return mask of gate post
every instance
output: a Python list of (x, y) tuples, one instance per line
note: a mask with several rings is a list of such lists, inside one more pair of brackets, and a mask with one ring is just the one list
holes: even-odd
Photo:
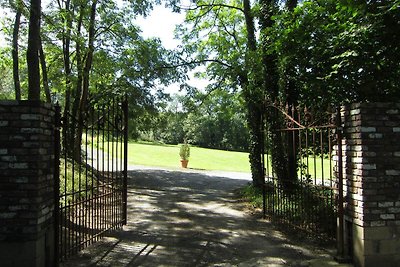
[(127, 223), (127, 205), (128, 201), (127, 196), (127, 179), (128, 159), (128, 137), (129, 139), (128, 132), (128, 103), (127, 96), (125, 96), (124, 99), (123, 103), (124, 125), (124, 131), (123, 129), (124, 135), (124, 161), (123, 166), (124, 164), (123, 177), (123, 220), (125, 226)]
[(343, 155), (344, 179), (343, 178), (345, 206), (345, 232), (347, 252), (352, 255), (355, 266), (360, 267), (369, 267), (378, 266), (383, 264), (388, 267), (400, 266), (400, 136), (400, 103), (358, 103), (344, 107)]
[(337, 226), (337, 256), (339, 261), (344, 260), (348, 257), (347, 253), (345, 252), (344, 233), (344, 210), (343, 203), (344, 205), (343, 192), (343, 158), (342, 139), (343, 129), (342, 124), (341, 111), (338, 107), (336, 115), (336, 131), (337, 153), (337, 161), (336, 170), (338, 186), (337, 213), (338, 211)]
[(54, 260), (54, 225), (53, 216), (54, 204), (53, 193), (54, 187), (53, 183), (54, 163), (54, 112), (50, 104), (46, 104), (38, 101), (0, 101), (0, 229), (0, 263), (2, 267), (15, 266), (30, 266), (34, 267), (53, 266)]
[(54, 261), (53, 266), (58, 267), (59, 265), (59, 258), (60, 258), (59, 248), (60, 222), (60, 196), (59, 198), (60, 192), (60, 164), (61, 142), (60, 134), (61, 126), (61, 108), (58, 102), (55, 106), (54, 126), (55, 124), (54, 131), (54, 190), (54, 223)]

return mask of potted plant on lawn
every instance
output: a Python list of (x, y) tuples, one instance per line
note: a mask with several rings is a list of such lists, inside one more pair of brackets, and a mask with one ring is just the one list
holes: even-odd
[(185, 140), (185, 143), (180, 145), (180, 150), (179, 154), (181, 159), (181, 164), (182, 168), (187, 168), (188, 162), (190, 155), (190, 147)]

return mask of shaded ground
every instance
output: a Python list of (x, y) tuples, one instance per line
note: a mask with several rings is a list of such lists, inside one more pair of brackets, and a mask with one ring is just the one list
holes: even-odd
[(269, 222), (255, 218), (245, 211), (245, 205), (235, 198), (234, 190), (243, 186), (248, 182), (248, 175), (244, 175), (244, 181), (241, 175), (231, 173), (157, 170), (153, 169), (138, 169), (129, 172), (128, 189), (128, 223), (123, 230), (109, 234), (106, 238), (85, 250), (61, 266), (199, 266), (309, 266), (309, 260), (330, 258), (326, 250), (310, 245), (300, 244), (287, 238), (280, 232), (275, 230)]

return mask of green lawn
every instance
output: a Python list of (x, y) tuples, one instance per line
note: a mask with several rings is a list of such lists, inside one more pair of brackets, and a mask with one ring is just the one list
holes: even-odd
[[(250, 172), (250, 168), (248, 158), (248, 153), (227, 151), (212, 149), (201, 148), (192, 146), (190, 152), (190, 156), (188, 168), (203, 170), (216, 170), (242, 172)], [(179, 146), (175, 145), (169, 145), (139, 142), (129, 142), (128, 151), (128, 164), (133, 165), (156, 166), (176, 169), (180, 168)], [(299, 172), (299, 178), (309, 176), (312, 180), (316, 177), (321, 179), (323, 174), (325, 180), (329, 180), (331, 171), (329, 159), (322, 159), (317, 156), (316, 161), (311, 155), (308, 159), (308, 169), (303, 169), (303, 175)], [(266, 159), (266, 163), (267, 175), (272, 175), (271, 161)], [(306, 164), (307, 160), (303, 157), (303, 163)], [(323, 173), (322, 170), (322, 164), (323, 166)]]
[[(319, 157), (314, 158), (313, 156), (309, 156), (307, 161), (307, 158), (303, 158), (302, 161), (304, 165), (308, 166), (308, 169), (306, 168), (303, 169), (303, 173), (299, 168), (298, 173), (299, 180), (300, 179), (306, 179), (307, 175), (310, 179), (314, 180), (315, 178), (320, 179), (324, 178), (324, 180), (329, 180), (333, 174), (331, 174), (331, 169), (332, 167), (329, 159), (326, 158), (322, 159)], [(272, 176), (272, 172), (271, 161), (266, 159), (266, 167), (267, 175)]]
[[(303, 158), (302, 162), (306, 165), (308, 165), (308, 170), (304, 169), (303, 173), (303, 177), (307, 175), (309, 175), (311, 179), (317, 178), (321, 179), (324, 178), (324, 180), (330, 180), (332, 175), (331, 170), (333, 162), (331, 163), (329, 159), (326, 158), (322, 159), (319, 157), (314, 158), (313, 156), (310, 156), (307, 162), (307, 158)], [(300, 171), (299, 173), (299, 179), (301, 176)]]
[[(250, 172), (250, 168), (248, 160), (248, 153), (225, 151), (222, 150), (208, 149), (196, 147), (191, 147), (188, 168), (206, 170), (217, 170), (243, 172)], [(180, 168), (179, 146), (173, 145), (138, 143), (130, 142), (128, 148), (128, 164), (133, 165), (139, 165), (156, 166), (172, 168)]]

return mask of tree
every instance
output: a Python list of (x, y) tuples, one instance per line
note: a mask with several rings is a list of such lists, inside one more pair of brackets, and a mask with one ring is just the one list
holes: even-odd
[[(248, 127), (250, 134), (250, 161), (253, 179), (253, 183), (257, 186), (261, 186), (263, 182), (262, 153), (263, 141), (261, 130), (262, 125), (261, 118), (263, 101), (261, 67), (257, 45), (254, 22), (254, 12), (249, 1), (232, 1), (228, 4), (223, 1), (198, 1), (187, 10), (186, 27), (182, 26), (178, 32), (185, 44), (186, 53), (191, 57), (186, 62), (206, 64), (207, 68), (206, 72), (209, 77), (217, 81), (207, 89), (212, 90), (218, 87), (232, 90), (240, 90), (246, 106)], [(190, 23), (192, 28), (187, 28)], [(195, 55), (195, 59), (190, 56)]]
[(42, 79), (43, 87), (45, 94), (46, 98), (46, 102), (51, 103), (51, 94), (48, 82), (48, 78), (47, 69), (46, 59), (41, 39), (41, 37), (39, 43), (40, 41), (39, 55), (40, 63), (42, 74)]
[(27, 56), (28, 76), (28, 100), (40, 100), (40, 77), (39, 60), (40, 38), (40, 31), (41, 9), (41, 0), (31, 0), (30, 3), (29, 31), (28, 42)]
[[(164, 85), (180, 80), (180, 75), (175, 69), (163, 69), (164, 62), (169, 56), (169, 52), (162, 48), (159, 40), (145, 40), (140, 37), (140, 29), (127, 22), (133, 17), (135, 13), (146, 14), (151, 5), (144, 8), (136, 1), (124, 1), (124, 8), (112, 1), (91, 1), (87, 3), (79, 1), (62, 0), (50, 2), (46, 9), (46, 13), (43, 17), (43, 46), (40, 55), (43, 60), (46, 53), (49, 64), (42, 60), (43, 89), (50, 83), (52, 92), (58, 92), (57, 98), (64, 106), (64, 111), (68, 133), (65, 129), (63, 133), (71, 143), (76, 144), (74, 149), (70, 148), (70, 153), (74, 150), (76, 154), (75, 159), (80, 158), (80, 139), (82, 127), (86, 120), (85, 116), (86, 110), (93, 100), (100, 99), (107, 95), (120, 95), (127, 94), (131, 103), (130, 107), (131, 114), (138, 114), (142, 107), (146, 110), (154, 109), (157, 99), (164, 97), (160, 89), (154, 90), (160, 83)], [(48, 91), (44, 89), (47, 98)]]
[(280, 114), (275, 104), (279, 101), (280, 92), (279, 83), (278, 57), (275, 50), (270, 48), (273, 47), (273, 40), (271, 37), (271, 33), (275, 26), (274, 16), (278, 14), (278, 8), (277, 1), (271, 0), (260, 0), (260, 15), (261, 41), (263, 76), (263, 86), (265, 93), (265, 109), (266, 125), (269, 129), (268, 133), (270, 142), (271, 143), (267, 144), (270, 151), (272, 168), (279, 182), (281, 182), (285, 189), (289, 189), (292, 184), (291, 181), (295, 180), (297, 176), (289, 176), (288, 156), (285, 152), (285, 147), (283, 142), (284, 138), (282, 137), (281, 133), (275, 130), (283, 128)]
[[(77, 160), (81, 158), (81, 147), (84, 124), (86, 120), (85, 113), (88, 100), (89, 90), (89, 79), (93, 61), (94, 46), (95, 34), (95, 26), (96, 12), (97, 0), (93, 0), (90, 10), (90, 16), (88, 34), (88, 48), (86, 54), (84, 58), (84, 66), (82, 72), (82, 84), (78, 84), (79, 88), (76, 92), (80, 92), (75, 99), (75, 102), (80, 104), (77, 110), (77, 122), (76, 132), (73, 134), (75, 142), (72, 143), (75, 144), (74, 152), (75, 152), (74, 158)], [(75, 114), (72, 115), (75, 116)]]
[(264, 183), (264, 171), (262, 163), (264, 141), (264, 137), (262, 133), (264, 128), (262, 116), (263, 116), (263, 107), (265, 97), (262, 86), (263, 82), (261, 61), (258, 60), (260, 55), (255, 35), (254, 12), (251, 8), (249, 0), (243, 0), (243, 11), (245, 22), (247, 41), (246, 39), (247, 47), (245, 62), (246, 72), (243, 72), (240, 78), (244, 97), (247, 107), (247, 119), (250, 137), (249, 154), (251, 169), (253, 180), (253, 184), (258, 187), (262, 187)]
[(12, 59), (9, 57), (11, 48), (0, 48), (0, 77), (2, 77), (0, 80), (0, 99), (10, 99), (14, 97), (15, 97), (15, 93), (13, 89), (13, 85), (12, 72), (9, 67), (12, 63)]
[[(284, 91), (286, 97), (285, 101), (287, 108), (286, 112), (292, 116), (296, 119), (298, 116), (297, 112), (298, 100), (298, 91), (297, 86), (295, 80), (293, 80), (292, 75), (295, 71), (295, 66), (291, 65), (285, 65), (280, 67), (281, 72), (280, 79), (281, 91)], [(298, 137), (293, 130), (292, 132), (286, 132), (287, 153), (287, 157), (288, 179), (291, 183), (297, 181), (298, 164), (297, 160), (298, 148)], [(287, 13), (293, 13), (293, 12), (297, 5), (297, 0), (288, 0), (286, 3)]]
[(182, 103), (187, 116), (181, 122), (185, 133), (185, 137), (189, 139), (191, 143), (203, 147), (227, 150), (244, 151), (248, 151), (248, 132), (246, 120), (246, 112), (240, 97), (237, 93), (224, 90), (217, 89), (210, 92), (204, 93), (199, 92), (194, 96)]
[(17, 1), (14, 6), (14, 7), (16, 11), (15, 20), (13, 28), (12, 44), (12, 48), (13, 70), (13, 76), (14, 84), (15, 96), (16, 100), (21, 100), (21, 90), (19, 74), (19, 55), (18, 51), (19, 51), (18, 45), (20, 22), (22, 11), (22, 5), (21, 1)]
[[(356, 101), (394, 100), (399, 99), (398, 81), (399, 65), (395, 63), (399, 61), (399, 51), (398, 46), (392, 44), (398, 43), (399, 33), (395, 29), (399, 27), (399, 1), (389, 1), (367, 2), (333, 1), (329, 0), (321, 1), (305, 1), (296, 7), (295, 1), (286, 1), (287, 9), (274, 12), (271, 6), (274, 1), (265, 0), (260, 2), (261, 6), (261, 18), (264, 53), (264, 69), (269, 70), (265, 80), (273, 78), (268, 84), (275, 84), (275, 90), (268, 90), (272, 103), (280, 101), (286, 103), (288, 111), (293, 110), (296, 105), (301, 104), (318, 111), (324, 111), (330, 106)], [(293, 181), (297, 181), (297, 159), (298, 149), (286, 151), (279, 136), (271, 131), (272, 149), (272, 164), (275, 172), (280, 180), (284, 177)], [(275, 120), (278, 112), (274, 108), (269, 111), (268, 119), (271, 129), (279, 128), (279, 121)], [(298, 141), (293, 136), (287, 136), (287, 147), (297, 147)]]
[[(274, 41), (273, 45), (277, 52), (279, 69), (288, 71), (287, 66), (293, 66), (291, 72), (281, 75), (295, 84), (299, 101), (309, 107), (314, 106), (316, 110), (323, 109), (332, 104), (336, 105), (356, 101), (394, 101), (399, 98), (398, 81), (399, 67), (397, 63), (400, 57), (399, 48), (396, 44), (399, 40), (398, 28), (399, 24), (399, 1), (379, 1), (359, 2), (323, 0), (325, 1), (305, 1), (291, 12), (285, 12), (278, 16), (276, 26), (272, 32)], [(283, 91), (284, 96), (288, 94)]]

